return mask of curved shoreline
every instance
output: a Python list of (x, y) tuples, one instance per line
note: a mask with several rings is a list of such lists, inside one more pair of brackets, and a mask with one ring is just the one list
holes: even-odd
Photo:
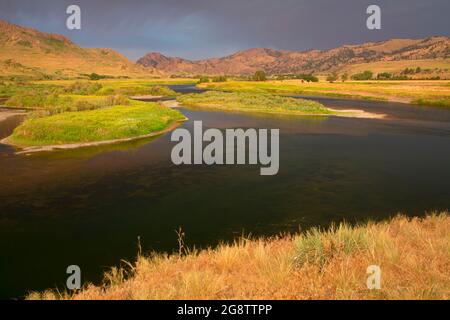
[(13, 111), (11, 110), (3, 110), (5, 111), (0, 110), (0, 122), (8, 119), (9, 118), (20, 115), (25, 115), (26, 113), (26, 111), (20, 109), (18, 110)]
[(164, 134), (173, 130), (179, 126), (184, 122), (189, 119), (185, 118), (184, 119), (176, 121), (172, 123), (166, 128), (162, 130), (144, 135), (137, 136), (133, 137), (99, 141), (76, 143), (65, 144), (55, 145), (37, 146), (25, 147), (21, 147), (12, 143), (8, 141), (8, 137), (1, 140), (0, 139), (0, 143), (8, 145), (19, 149), (20, 150), (14, 153), (19, 154), (24, 154), (41, 152), (74, 149), (84, 147), (88, 147), (105, 145), (126, 142), (158, 136)]
[(252, 109), (238, 108), (232, 109), (226, 108), (222, 108), (218, 106), (213, 107), (202, 105), (197, 105), (183, 104), (178, 102), (175, 107), (197, 108), (201, 110), (207, 110), (227, 112), (257, 113), (264, 114), (274, 114), (298, 116), (304, 116), (331, 117), (340, 117), (344, 118), (365, 119), (385, 119), (388, 115), (381, 113), (373, 113), (369, 112), (359, 109), (334, 109), (326, 107), (326, 108), (333, 113), (308, 113), (292, 111), (272, 111)]

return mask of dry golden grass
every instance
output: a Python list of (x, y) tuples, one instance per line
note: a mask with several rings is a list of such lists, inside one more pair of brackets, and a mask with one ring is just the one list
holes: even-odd
[[(89, 285), (74, 295), (49, 292), (29, 294), (28, 299), (312, 299), (450, 299), (450, 214), (444, 213), (438, 215), (434, 214), (422, 219), (397, 217), (389, 221), (353, 227), (343, 224), (325, 231), (311, 230), (300, 235), (256, 240), (241, 239), (232, 245), (222, 245), (217, 248), (179, 255), (153, 255), (149, 257), (140, 256), (135, 264), (130, 266), (128, 273), (124, 268), (113, 268), (105, 277), (105, 286)], [(381, 290), (368, 290), (366, 284), (367, 277), (366, 270), (369, 265), (380, 265), (382, 273)]]
[(419, 67), (423, 70), (428, 70), (428, 72), (423, 72), (413, 77), (418, 78), (427, 78), (435, 76), (439, 76), (444, 79), (448, 79), (450, 76), (450, 59), (430, 59), (428, 60), (414, 60), (392, 61), (381, 61), (349, 65), (341, 69), (340, 73), (346, 72), (351, 75), (367, 70), (371, 70), (375, 74), (386, 72), (397, 74), (399, 74), (406, 68), (415, 68)]
[(308, 95), (315, 96), (332, 96), (345, 98), (376, 99), (409, 103), (423, 99), (431, 101), (450, 101), (450, 88), (448, 80), (435, 81), (425, 80), (391, 81), (379, 81), (375, 80), (365, 81), (352, 81), (328, 83), (322, 78), (320, 82), (312, 83), (303, 82), (300, 80), (276, 80), (260, 82), (252, 81), (231, 81), (220, 83), (205, 83), (198, 86), (215, 90), (234, 91), (261, 93), (290, 94)]

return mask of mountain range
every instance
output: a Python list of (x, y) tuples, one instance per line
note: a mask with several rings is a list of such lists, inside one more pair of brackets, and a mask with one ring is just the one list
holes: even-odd
[(450, 55), (450, 38), (442, 36), (436, 36), (423, 39), (392, 39), (387, 41), (366, 43), (359, 45), (344, 45), (340, 47), (328, 50), (291, 51), (262, 48), (255, 48), (242, 51), (224, 57), (193, 61), (176, 57), (168, 57), (156, 52), (150, 53), (138, 60), (137, 63), (143, 66), (154, 68), (163, 72), (173, 74), (201, 74), (212, 75), (216, 74), (239, 75), (251, 74), (258, 70), (263, 70), (269, 74), (310, 73), (324, 73), (338, 71), (350, 65), (378, 62), (383, 61), (387, 62), (396, 61), (448, 59)]
[(70, 78), (83, 76), (87, 74), (96, 73), (101, 75), (137, 77), (148, 77), (176, 75), (249, 75), (259, 70), (263, 70), (270, 74), (312, 73), (322, 74), (345, 70), (356, 65), (362, 69), (368, 64), (394, 65), (397, 67), (419, 62), (423, 65), (433, 67), (438, 66), (447, 72), (450, 68), (450, 38), (443, 36), (435, 36), (422, 39), (393, 39), (385, 41), (343, 46), (327, 50), (292, 51), (263, 48), (255, 48), (241, 51), (224, 57), (199, 60), (194, 61), (176, 57), (169, 57), (157, 52), (149, 53), (135, 62), (111, 49), (82, 48), (63, 35), (46, 33), (0, 20), (0, 77), (22, 75), (38, 78)]

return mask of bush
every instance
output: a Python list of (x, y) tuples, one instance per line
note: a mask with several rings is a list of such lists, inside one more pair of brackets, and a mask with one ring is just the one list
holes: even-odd
[(93, 73), (85, 75), (91, 80), (95, 80), (93, 81), (104, 79), (111, 79), (114, 77), (107, 75), (100, 75), (96, 73)]
[(392, 79), (392, 74), (387, 72), (382, 72), (384, 73), (380, 73), (377, 75), (377, 79), (381, 80), (385, 80)]
[(332, 83), (338, 79), (338, 77), (336, 73), (334, 71), (332, 74), (328, 75), (329, 76), (325, 79), (329, 82)]
[(213, 78), (212, 81), (215, 82), (226, 82), (227, 80), (228, 79), (224, 76), (217, 76)]
[(355, 80), (371, 80), (373, 77), (373, 72), (367, 70), (353, 75), (352, 74), (352, 79)]
[(311, 74), (301, 74), (296, 76), (297, 79), (301, 79), (306, 81), (309, 82), (317, 82), (320, 80), (317, 77)]
[(267, 79), (265, 71), (259, 70), (261, 71), (256, 71), (253, 77), (253, 80), (256, 81), (266, 81)]
[(198, 84), (205, 83), (209, 83), (210, 79), (209, 78), (205, 76), (201, 76), (198, 81)]

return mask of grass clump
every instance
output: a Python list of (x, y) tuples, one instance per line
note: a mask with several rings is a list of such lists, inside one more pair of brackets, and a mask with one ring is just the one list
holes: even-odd
[(14, 130), (13, 134), (8, 138), (8, 142), (21, 147), (54, 145), (63, 144), (78, 143), (110, 140), (142, 136), (165, 129), (174, 122), (184, 119), (183, 115), (177, 111), (167, 108), (155, 103), (146, 103), (130, 102), (130, 106), (117, 106), (96, 110), (73, 112), (67, 112), (51, 116), (39, 118), (29, 118)]
[(227, 92), (210, 91), (199, 94), (180, 95), (177, 99), (180, 103), (186, 106), (210, 108), (225, 110), (247, 111), (271, 113), (313, 114), (327, 115), (332, 113), (331, 111), (318, 102), (269, 94), (238, 92)]
[(333, 226), (328, 230), (321, 230), (317, 228), (314, 228), (308, 231), (303, 235), (298, 237), (295, 243), (297, 252), (296, 261), (299, 265), (310, 263), (318, 265), (323, 268), (325, 264), (332, 260), (335, 256), (352, 254), (368, 249), (370, 236), (367, 229), (358, 227), (353, 228), (346, 224), (341, 224), (338, 226)]

